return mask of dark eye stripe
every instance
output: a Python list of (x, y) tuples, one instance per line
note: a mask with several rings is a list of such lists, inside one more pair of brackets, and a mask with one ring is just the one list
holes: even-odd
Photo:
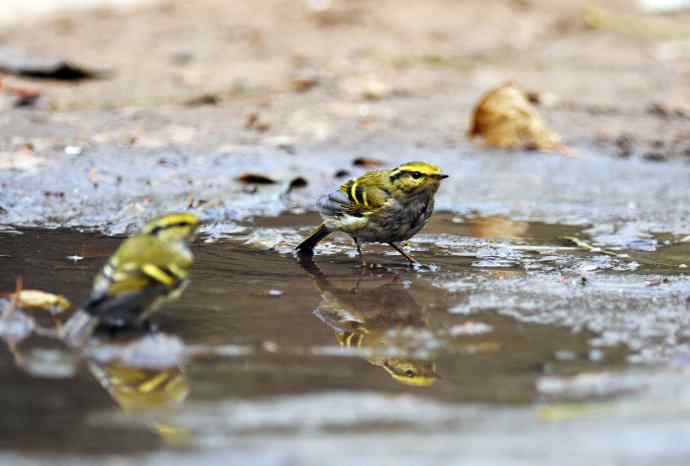
[(425, 176), (423, 173), (416, 171), (400, 171), (390, 176), (390, 181), (393, 182), (397, 181), (401, 176), (406, 176), (404, 175), (410, 176), (415, 179), (419, 179)]
[(392, 182), (392, 183), (398, 180), (401, 176), (405, 175), (405, 172), (399, 171), (390, 176), (390, 182)]
[(179, 221), (181, 222), (178, 222), (166, 225), (161, 225), (154, 227), (149, 234), (156, 235), (162, 231), (162, 230), (166, 230), (172, 228), (186, 227), (192, 225), (188, 222), (184, 221)]

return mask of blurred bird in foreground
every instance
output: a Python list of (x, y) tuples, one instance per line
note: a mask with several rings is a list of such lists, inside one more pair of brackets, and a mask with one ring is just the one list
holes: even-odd
[(369, 172), (358, 178), (348, 181), (336, 191), (320, 198), (318, 202), (319, 211), (324, 221), (317, 229), (296, 248), (300, 255), (312, 255), (315, 245), (335, 230), (349, 234), (353, 238), (363, 266), (367, 266), (361, 250), (361, 242), (376, 242), (387, 243), (413, 264), (415, 259), (403, 251), (397, 243), (408, 240), (422, 229), (432, 214), (434, 206), (434, 197), (442, 180), (449, 176), (441, 173), (439, 167), (425, 162), (409, 162), (391, 170)]
[[(420, 387), (429, 387), (439, 378), (434, 361), (406, 356), (405, 352), (414, 351), (430, 335), (430, 329), (424, 318), (423, 310), (404, 286), (397, 283), (389, 283), (372, 289), (360, 290), (356, 288), (352, 290), (339, 288), (332, 284), (313, 262), (302, 261), (302, 265), (314, 278), (315, 283), (321, 294), (322, 300), (314, 314), (334, 330), (339, 345), (347, 348), (364, 349), (373, 353), (366, 358), (370, 364), (382, 368), (395, 380), (401, 384)], [(391, 352), (400, 354), (392, 356)]]
[(164, 302), (179, 297), (188, 282), (188, 275), (194, 259), (187, 243), (193, 239), (200, 222), (195, 215), (188, 213), (176, 213), (159, 217), (149, 222), (140, 233), (124, 241), (95, 278), (90, 297), (77, 313), (69, 319), (60, 333), (68, 344), (78, 346), (84, 342), (97, 326), (114, 329), (140, 326), (146, 322), (146, 318)]

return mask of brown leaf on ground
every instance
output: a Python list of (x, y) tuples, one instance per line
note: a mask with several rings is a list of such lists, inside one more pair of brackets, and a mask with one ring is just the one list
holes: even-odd
[(12, 82), (0, 76), (0, 93), (6, 93), (17, 98), (14, 104), (15, 107), (27, 107), (33, 105), (41, 96), (41, 92), (39, 88), (28, 84)]
[(487, 145), (507, 149), (534, 149), (542, 151), (554, 151), (569, 155), (569, 149), (560, 142), (559, 136), (548, 128), (538, 114), (535, 107), (531, 104), (527, 93), (510, 82), (492, 90), (484, 95), (474, 110), (470, 129), (467, 136), (471, 139), (481, 137)]
[(268, 121), (263, 121), (257, 113), (251, 113), (247, 115), (245, 122), (245, 129), (252, 129), (258, 132), (262, 133), (271, 130), (271, 125)]
[(39, 79), (43, 79), (63, 81), (76, 81), (107, 78), (111, 75), (111, 70), (106, 68), (98, 69), (92, 69), (55, 58), (41, 58), (26, 55), (17, 50), (7, 47), (0, 47), (0, 71), (8, 74)]
[(253, 173), (245, 173), (237, 178), (241, 183), (250, 184), (275, 184), (277, 181), (267, 176), (261, 174)]
[(289, 193), (296, 189), (300, 189), (305, 188), (308, 184), (307, 180), (305, 178), (301, 177), (297, 177), (291, 180), (287, 190), (286, 189), (286, 193)]
[(384, 164), (382, 161), (374, 159), (370, 159), (362, 157), (360, 157), (353, 160), (353, 165), (364, 168), (374, 168), (379, 167)]
[(11, 300), (16, 300), (18, 307), (27, 310), (44, 310), (51, 311), (55, 310), (60, 311), (66, 311), (71, 305), (70, 301), (66, 298), (64, 296), (42, 291), (29, 289), (10, 294)]

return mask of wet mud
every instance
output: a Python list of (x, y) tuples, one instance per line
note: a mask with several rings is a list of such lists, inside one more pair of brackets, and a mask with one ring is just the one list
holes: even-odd
[[(684, 418), (686, 402), (671, 396), (683, 381), (690, 324), (686, 317), (690, 295), (690, 279), (680, 265), (690, 261), (681, 238), (669, 234), (645, 236), (645, 241), (621, 245), (628, 236), (599, 238), (589, 225), (561, 225), (504, 218), (438, 213), (425, 231), (407, 245), (423, 265), (411, 269), (402, 257), (380, 245), (367, 245), (365, 252), (376, 267), (362, 270), (347, 238), (335, 237), (319, 247), (312, 261), (297, 261), (291, 250), (318, 219), (313, 213), (242, 219), (221, 234), (212, 226), (194, 245), (193, 282), (182, 298), (154, 317), (157, 331), (95, 342), (83, 355), (74, 354), (49, 336), (7, 337), (0, 367), (7, 383), (2, 390), (4, 449), (14, 449), (26, 461), (79, 464), (89, 457), (104, 464), (124, 455), (146, 464), (217, 462), (219, 451), (231, 463), (252, 459), (257, 464), (274, 464), (296, 457), (296, 464), (316, 464), (326, 445), (368, 449), (380, 434), (409, 454), (416, 464), (429, 464), (472, 444), (467, 454), (510, 465), (506, 450), (492, 451), (478, 434), (502, 443), (510, 435), (512, 448), (573, 437), (575, 444), (589, 444), (594, 429), (614, 453), (624, 448), (618, 429), (664, 442), (658, 423), (672, 429)], [(71, 230), (20, 229), (2, 234), (3, 289), (11, 290), (18, 275), (27, 287), (60, 292), (76, 304), (85, 298), (95, 273), (120, 242), (120, 238)], [(388, 464), (374, 449), (335, 463)], [(48, 328), (67, 316), (29, 313), (40, 328)], [(430, 456), (416, 444), (422, 436), (441, 450)], [(596, 442), (587, 453), (599, 459), (606, 456)], [(531, 449), (526, 456), (533, 464), (545, 451)], [(259, 446), (268, 439), (277, 446), (273, 455)], [(654, 422), (630, 421), (640, 415), (653, 418)], [(647, 451), (635, 465), (657, 456)], [(687, 453), (677, 445), (670, 457)], [(451, 433), (462, 441), (446, 443)], [(172, 461), (171, 451), (185, 452)]]

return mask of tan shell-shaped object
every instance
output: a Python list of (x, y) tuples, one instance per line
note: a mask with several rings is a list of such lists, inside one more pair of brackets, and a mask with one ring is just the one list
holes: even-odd
[(72, 304), (64, 296), (38, 290), (28, 290), (21, 290), (18, 295), (14, 293), (10, 295), (11, 299), (17, 299), (19, 308), (30, 310), (66, 311)]
[(555, 151), (565, 154), (569, 154), (569, 149), (560, 142), (559, 136), (547, 127), (534, 106), (529, 100), (527, 93), (512, 83), (507, 83), (492, 90), (484, 95), (474, 110), (468, 136), (471, 140), (477, 137), (482, 138), (487, 145), (505, 149), (534, 149), (544, 151)]

